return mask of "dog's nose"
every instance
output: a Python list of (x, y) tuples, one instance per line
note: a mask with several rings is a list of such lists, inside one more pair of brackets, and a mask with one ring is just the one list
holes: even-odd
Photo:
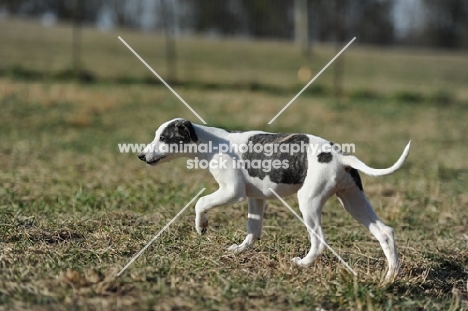
[(139, 153), (138, 156), (139, 159), (143, 161), (146, 161), (146, 155), (143, 153)]

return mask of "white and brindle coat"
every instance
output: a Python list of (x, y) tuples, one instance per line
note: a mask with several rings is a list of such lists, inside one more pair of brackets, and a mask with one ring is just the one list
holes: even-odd
[[(251, 246), (261, 237), (263, 217), (267, 199), (275, 199), (272, 189), (282, 197), (297, 193), (300, 208), (304, 220), (317, 234), (308, 229), (311, 242), (311, 249), (304, 258), (294, 257), (293, 262), (301, 266), (309, 265), (318, 257), (325, 247), (323, 243), (325, 239), (321, 223), (321, 215), (323, 207), (328, 198), (335, 194), (345, 209), (371, 232), (380, 243), (388, 262), (387, 280), (392, 279), (399, 273), (400, 267), (394, 236), (394, 230), (379, 219), (364, 193), (358, 170), (368, 175), (379, 176), (391, 174), (401, 167), (409, 153), (410, 142), (406, 147), (402, 155), (392, 167), (385, 169), (375, 169), (369, 167), (354, 156), (342, 153), (331, 148), (331, 152), (321, 152), (315, 155), (310, 150), (320, 150), (316, 146), (333, 145), (330, 141), (311, 135), (301, 134), (275, 134), (258, 131), (231, 132), (218, 128), (202, 126), (183, 119), (177, 118), (163, 124), (157, 129), (154, 141), (137, 156), (148, 164), (154, 165), (169, 161), (182, 156), (203, 159), (209, 162), (226, 163), (226, 168), (214, 165), (209, 170), (219, 185), (218, 190), (199, 199), (195, 208), (196, 213), (195, 226), (199, 234), (205, 233), (208, 223), (205, 213), (214, 207), (226, 205), (248, 199), (248, 212), (247, 235), (244, 241), (239, 245), (233, 245), (228, 249), (235, 252), (240, 252)], [(317, 148), (294, 154), (284, 153), (275, 153), (268, 157), (264, 153), (234, 152), (219, 153), (217, 147), (223, 144), (247, 145), (249, 142), (255, 144), (298, 144), (304, 142)], [(289, 166), (285, 168), (273, 169), (269, 172), (259, 169), (234, 167), (233, 159), (253, 160), (277, 159), (288, 160)], [(208, 144), (212, 142), (212, 152), (203, 153), (195, 152), (170, 152), (167, 145)]]

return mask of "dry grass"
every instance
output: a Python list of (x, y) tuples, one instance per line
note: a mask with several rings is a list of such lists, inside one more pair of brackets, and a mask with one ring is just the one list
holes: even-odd
[[(216, 309), (310, 310), (315, 308), (349, 310), (467, 310), (468, 228), (468, 162), (466, 158), (467, 106), (461, 101), (446, 107), (438, 103), (412, 103), (393, 100), (359, 100), (303, 97), (296, 102), (270, 127), (264, 125), (291, 97), (260, 92), (182, 88), (176, 89), (210, 124), (229, 128), (312, 133), (335, 141), (356, 143), (358, 156), (372, 166), (384, 167), (394, 162), (409, 139), (413, 141), (410, 159), (398, 173), (381, 179), (363, 177), (364, 187), (378, 214), (395, 229), (402, 262), (402, 274), (394, 284), (381, 284), (386, 262), (378, 243), (332, 199), (325, 208), (323, 222), (329, 243), (360, 274), (355, 280), (330, 252), (325, 252), (310, 268), (300, 269), (291, 264), (290, 258), (304, 255), (308, 249), (307, 234), (302, 225), (277, 201), (270, 201), (266, 214), (264, 236), (253, 249), (239, 255), (230, 254), (226, 248), (244, 239), (247, 210), (245, 203), (209, 212), (210, 227), (206, 236), (198, 236), (193, 228), (194, 208), (187, 212), (144, 253), (121, 277), (114, 277), (121, 267), (204, 186), (211, 192), (217, 187), (208, 172), (187, 170), (183, 160), (153, 168), (146, 167), (132, 154), (119, 154), (117, 143), (150, 142), (155, 128), (168, 119), (179, 116), (195, 120), (189, 111), (165, 89), (159, 86), (119, 85), (83, 85), (68, 83), (28, 83), (0, 78), (0, 231), (0, 309), (37, 310), (88, 309), (104, 310), (129, 309), (167, 310)], [(202, 42), (200, 49), (219, 44), (235, 47), (238, 42)], [(116, 43), (114, 63), (120, 63), (119, 55), (128, 53)], [(128, 40), (143, 45), (145, 36), (132, 34)], [(256, 56), (270, 43), (252, 45)], [(375, 50), (353, 51), (361, 60)], [(25, 33), (20, 44), (36, 44)], [(459, 67), (452, 77), (463, 76), (463, 67)], [(295, 198), (287, 200), (297, 210)]]
[[(380, 280), (385, 268), (385, 260), (376, 242), (332, 200), (325, 209), (324, 223), (329, 242), (360, 274), (355, 281), (330, 253), (325, 253), (311, 268), (299, 269), (290, 264), (290, 258), (306, 253), (308, 246), (305, 230), (277, 201), (271, 202), (268, 209), (264, 237), (254, 249), (237, 256), (226, 252), (227, 246), (243, 239), (246, 216), (245, 204), (213, 211), (210, 215), (211, 226), (207, 235), (200, 238), (193, 229), (193, 211), (187, 213), (166, 233), (120, 278), (113, 276), (203, 185), (211, 191), (216, 187), (206, 171), (187, 171), (184, 161), (151, 169), (142, 165), (133, 155), (119, 154), (116, 145), (120, 142), (146, 142), (151, 140), (151, 132), (165, 120), (180, 115), (191, 118), (190, 113), (164, 89), (132, 86), (118, 88), (83, 86), (72, 84), (38, 85), (2, 80), (2, 110), (1, 194), (2, 252), (0, 263), (3, 277), (0, 288), (1, 301), (9, 308), (61, 309), (68, 304), (79, 308), (116, 309), (132, 308), (183, 309), (201, 308), (216, 309), (254, 308), (275, 309), (308, 309), (312, 306), (336, 309), (372, 308), (377, 309), (431, 309), (466, 306), (467, 227), (466, 164), (458, 148), (450, 148), (449, 159), (440, 155), (440, 143), (446, 142), (438, 129), (426, 129), (426, 122), (441, 115), (435, 108), (388, 102), (349, 102), (338, 104), (328, 99), (315, 99), (312, 106), (303, 100), (292, 106), (272, 130), (309, 131), (340, 142), (356, 141), (360, 157), (375, 166), (386, 166), (397, 157), (408, 138), (414, 140), (411, 156), (403, 171), (383, 179), (364, 178), (366, 190), (380, 216), (396, 229), (403, 268), (402, 276), (393, 285), (381, 285)], [(235, 128), (257, 128), (286, 101), (282, 99), (259, 93), (180, 91), (212, 122)], [(439, 118), (440, 125), (463, 131), (465, 107), (454, 107), (449, 119)], [(91, 122), (77, 126), (70, 118), (88, 110)], [(464, 140), (454, 129), (451, 144), (458, 145)], [(267, 115), (260, 122), (254, 115)], [(234, 109), (229, 116), (222, 112)], [(69, 98), (55, 94), (71, 94)], [(363, 114), (367, 122), (360, 123)], [(229, 106), (232, 97), (235, 107)], [(295, 200), (289, 202), (297, 208)]]

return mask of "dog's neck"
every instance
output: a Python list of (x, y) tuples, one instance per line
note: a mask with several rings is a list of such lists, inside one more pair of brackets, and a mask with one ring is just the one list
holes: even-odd
[[(204, 144), (208, 147), (205, 148), (210, 148), (210, 146), (218, 146), (221, 144), (229, 144), (229, 141), (226, 139), (229, 132), (219, 128), (209, 127), (201, 125), (196, 124), (192, 124), (192, 125), (197, 136), (197, 140), (195, 144), (200, 145)], [(208, 150), (203, 153), (197, 152), (193, 153), (189, 152), (184, 153), (182, 156), (190, 158), (194, 158), (196, 157), (206, 159), (210, 158), (214, 154)]]
[(218, 128), (205, 126), (196, 124), (192, 124), (196, 133), (198, 139), (197, 143), (208, 143), (211, 141), (214, 145), (216, 142), (216, 144), (226, 139), (228, 134), (229, 134), (226, 130)]

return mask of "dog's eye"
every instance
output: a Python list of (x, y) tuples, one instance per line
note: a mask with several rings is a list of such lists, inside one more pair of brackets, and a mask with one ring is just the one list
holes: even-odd
[(162, 141), (162, 143), (165, 139), (165, 137), (161, 136), (160, 137), (160, 141)]

